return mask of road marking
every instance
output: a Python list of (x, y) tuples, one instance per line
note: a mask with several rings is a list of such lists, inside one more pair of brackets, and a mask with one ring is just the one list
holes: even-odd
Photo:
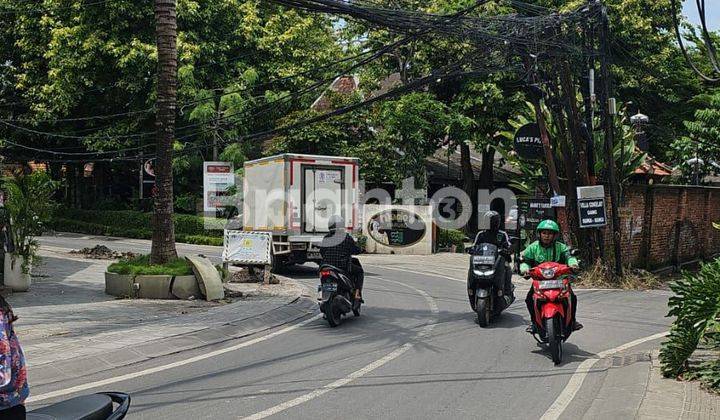
[(395, 268), (370, 264), (366, 264), (366, 266), (380, 268), (386, 270), (391, 270), (404, 272), (421, 275), (437, 277), (446, 279), (458, 282), (466, 283), (466, 280), (463, 280), (443, 275), (432, 271), (422, 272), (412, 270), (408, 270), (403, 268)]
[(293, 331), (321, 318), (320, 313), (306, 320), (281, 329), (260, 337), (255, 338), (232, 346), (164, 365), (107, 379), (101, 380), (80, 385), (31, 397), (26, 400), (27, 403), (32, 403), (75, 393), (105, 386), (172, 369), (228, 353), (265, 341), (283, 334)]
[(541, 420), (554, 420), (559, 418), (567, 408), (574, 398), (581, 387), (585, 379), (592, 369), (594, 365), (602, 359), (614, 354), (628, 349), (646, 342), (662, 338), (668, 335), (668, 332), (663, 332), (629, 342), (617, 347), (598, 353), (596, 358), (588, 359), (582, 362), (577, 368), (571, 377), (568, 383), (550, 407), (541, 418)]
[[(260, 420), (274, 415), (319, 397), (329, 392), (346, 385), (353, 381), (366, 375), (404, 354), (414, 346), (414, 342), (409, 342), (402, 345), (402, 346), (345, 377), (323, 386), (309, 393), (269, 408), (265, 410), (243, 418), (241, 420)], [(435, 315), (439, 314), (439, 309), (434, 299), (426, 292), (401, 282), (387, 279), (382, 279), (385, 281), (398, 284), (404, 286), (413, 290), (424, 297), (430, 308), (430, 311)], [(422, 331), (417, 335), (415, 340), (422, 338), (430, 334), (436, 323), (429, 323), (423, 327)]]

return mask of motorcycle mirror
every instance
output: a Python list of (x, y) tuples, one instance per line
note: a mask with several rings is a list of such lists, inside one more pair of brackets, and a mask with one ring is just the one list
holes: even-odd
[(470, 242), (473, 240), (467, 236), (465, 236), (463, 240), (465, 242)]

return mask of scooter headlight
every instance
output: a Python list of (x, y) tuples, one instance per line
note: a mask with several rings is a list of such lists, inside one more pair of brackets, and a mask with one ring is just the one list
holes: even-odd
[(554, 278), (556, 273), (556, 269), (554, 268), (549, 268), (545, 269), (542, 269), (541, 271), (543, 278), (548, 279), (552, 279)]
[(477, 276), (489, 277), (494, 276), (495, 272), (495, 270), (493, 269), (489, 269), (477, 268), (473, 270), (473, 273)]

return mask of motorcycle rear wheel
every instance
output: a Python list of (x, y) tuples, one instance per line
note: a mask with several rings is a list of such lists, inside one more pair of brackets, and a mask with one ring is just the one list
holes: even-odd
[(340, 324), (341, 316), (338, 309), (334, 304), (335, 295), (328, 300), (325, 309), (325, 313), (328, 323), (332, 328), (336, 327)]
[(562, 343), (562, 339), (560, 336), (559, 323), (556, 317), (551, 318), (544, 319), (546, 333), (548, 344), (552, 359), (555, 365), (561, 364), (563, 355)]

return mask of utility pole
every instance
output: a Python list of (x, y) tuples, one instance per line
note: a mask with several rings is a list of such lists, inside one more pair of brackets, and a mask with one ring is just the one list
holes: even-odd
[(218, 158), (218, 145), (221, 138), (219, 131), (220, 130), (221, 112), (220, 106), (221, 96), (222, 89), (214, 89), (215, 96), (214, 97), (214, 101), (216, 112), (214, 121), (213, 125), (214, 125), (212, 145), (212, 160), (217, 162)]
[(601, 32), (600, 37), (602, 89), (602, 110), (605, 139), (604, 143), (606, 166), (610, 192), (611, 204), (615, 273), (619, 277), (623, 276), (620, 221), (618, 211), (618, 192), (619, 188), (616, 176), (614, 157), (614, 116), (617, 111), (616, 108), (615, 99), (610, 97), (611, 93), (611, 85), (609, 65), (609, 22), (606, 5), (599, 3), (593, 3), (601, 8)]

